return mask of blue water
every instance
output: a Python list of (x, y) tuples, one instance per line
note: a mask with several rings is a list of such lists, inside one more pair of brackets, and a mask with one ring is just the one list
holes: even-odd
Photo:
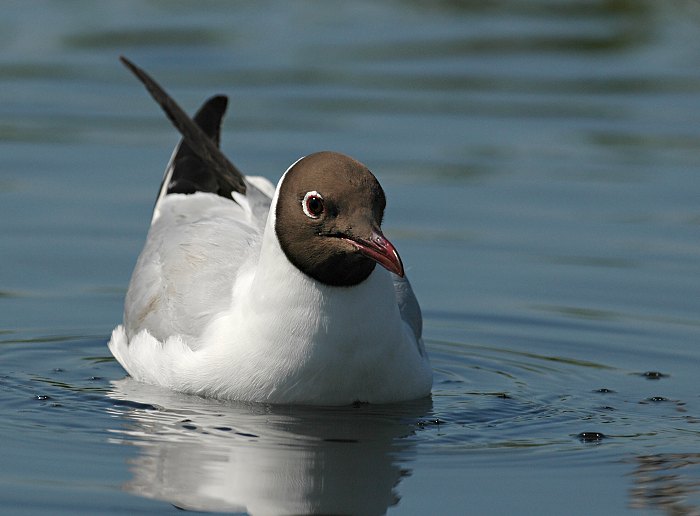
[[(9, 514), (179, 513), (176, 508), (244, 513), (465, 514), (700, 514), (700, 259), (700, 6), (691, 1), (571, 1), (536, 0), (411, 2), (178, 2), (146, 1), (5, 2), (0, 24), (0, 501)], [(121, 319), (123, 295), (145, 235), (162, 170), (178, 137), (140, 85), (117, 61), (123, 53), (148, 70), (190, 111), (215, 92), (232, 98), (221, 146), (243, 171), (276, 179), (296, 157), (324, 148), (349, 153), (369, 165), (388, 192), (386, 232), (398, 247), (424, 311), (426, 343), (436, 372), (432, 400), (399, 405), (317, 409), (224, 403), (170, 393), (130, 381), (105, 347), (111, 330)]]

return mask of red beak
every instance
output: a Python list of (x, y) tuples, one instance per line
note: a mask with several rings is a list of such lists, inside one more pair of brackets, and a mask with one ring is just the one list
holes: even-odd
[(379, 230), (374, 230), (369, 239), (354, 238), (344, 237), (345, 240), (351, 243), (364, 255), (378, 263), (391, 272), (396, 274), (402, 278), (405, 274), (402, 262), (394, 246), (384, 236)]

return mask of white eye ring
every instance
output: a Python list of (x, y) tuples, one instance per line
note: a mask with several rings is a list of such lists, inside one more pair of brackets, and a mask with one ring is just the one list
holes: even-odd
[(325, 209), (323, 197), (316, 191), (311, 191), (306, 193), (302, 201), (302, 209), (305, 215), (310, 218), (315, 219), (319, 218)]

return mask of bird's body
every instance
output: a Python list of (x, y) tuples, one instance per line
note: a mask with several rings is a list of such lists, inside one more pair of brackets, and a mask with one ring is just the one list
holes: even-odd
[[(173, 155), (161, 187), (146, 243), (134, 270), (125, 301), (124, 323), (115, 328), (108, 347), (133, 378), (179, 391), (218, 398), (276, 403), (341, 404), (356, 402), (394, 402), (428, 396), (433, 377), (421, 337), (421, 313), (395, 250), (378, 229), (384, 209), (384, 194), (374, 176), (361, 164), (338, 153), (317, 153), (295, 162), (275, 187), (263, 178), (242, 177), (243, 186), (224, 187), (193, 142), (186, 138)], [(224, 108), (213, 98), (200, 111), (195, 121), (216, 145)]]

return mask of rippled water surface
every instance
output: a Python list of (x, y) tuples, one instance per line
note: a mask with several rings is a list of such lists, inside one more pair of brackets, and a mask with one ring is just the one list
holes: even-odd
[[(348, 513), (357, 514), (700, 514), (700, 177), (700, 6), (694, 1), (589, 1), (191, 2), (145, 1), (6, 2), (0, 22), (0, 452), (0, 503), (11, 513), (177, 513), (175, 508), (258, 514)], [(123, 53), (154, 74), (190, 112), (214, 92), (232, 98), (222, 146), (240, 169), (275, 180), (297, 157), (323, 148), (345, 152), (370, 165), (389, 196), (385, 229), (399, 248), (424, 311), (426, 343), (436, 372), (432, 399), (388, 407), (298, 408), (217, 402), (167, 392), (130, 381), (105, 347), (111, 330), (121, 319), (123, 296), (145, 234), (160, 176), (178, 136), (137, 82), (117, 62)]]

